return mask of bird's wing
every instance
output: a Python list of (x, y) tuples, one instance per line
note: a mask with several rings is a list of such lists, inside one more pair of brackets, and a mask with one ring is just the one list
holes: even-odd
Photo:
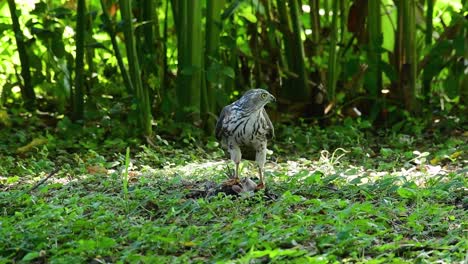
[(226, 128), (225, 129), (223, 125), (229, 118), (231, 113), (230, 108), (231, 110), (231, 106), (229, 105), (223, 108), (217, 121), (216, 126), (215, 135), (218, 140), (222, 140), (221, 139)]
[(264, 110), (263, 108), (262, 113), (266, 121), (266, 128), (268, 133), (267, 136), (268, 139), (271, 139), (275, 137), (275, 134), (273, 125), (265, 109)]

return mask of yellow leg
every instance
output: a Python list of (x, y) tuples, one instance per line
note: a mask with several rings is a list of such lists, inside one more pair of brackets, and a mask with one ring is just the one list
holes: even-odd
[(234, 177), (235, 179), (239, 179), (239, 162), (236, 162), (235, 165), (235, 172)]

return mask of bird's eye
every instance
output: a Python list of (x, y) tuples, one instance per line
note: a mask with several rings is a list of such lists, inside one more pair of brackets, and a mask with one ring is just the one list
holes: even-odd
[(268, 98), (267, 97), (267, 95), (268, 94), (265, 93), (261, 94), (261, 98), (264, 99)]

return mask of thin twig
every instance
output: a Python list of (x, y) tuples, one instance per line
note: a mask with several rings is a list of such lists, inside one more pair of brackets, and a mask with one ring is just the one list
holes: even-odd
[(53, 171), (48, 174), (45, 178), (40, 181), (29, 190), (28, 193), (30, 193), (34, 190), (36, 189), (50, 178), (56, 174), (59, 170), (59, 168), (55, 168)]

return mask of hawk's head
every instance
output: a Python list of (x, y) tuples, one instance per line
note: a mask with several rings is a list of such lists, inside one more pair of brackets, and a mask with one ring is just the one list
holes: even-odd
[(245, 111), (251, 112), (259, 110), (264, 107), (264, 106), (270, 102), (272, 102), (276, 101), (276, 98), (267, 91), (263, 89), (252, 89), (248, 91), (238, 100), (237, 104), (242, 107), (244, 111)]

